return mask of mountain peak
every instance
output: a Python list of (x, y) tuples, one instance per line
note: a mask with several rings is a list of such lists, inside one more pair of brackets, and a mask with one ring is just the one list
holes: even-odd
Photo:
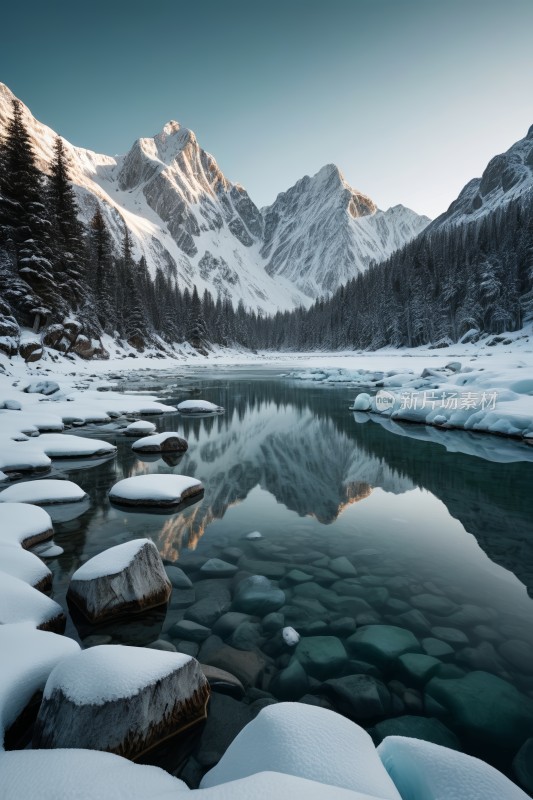
[(176, 133), (182, 129), (182, 127), (178, 121), (174, 120), (171, 120), (165, 124), (162, 130), (160, 135), (165, 135), (170, 136)]

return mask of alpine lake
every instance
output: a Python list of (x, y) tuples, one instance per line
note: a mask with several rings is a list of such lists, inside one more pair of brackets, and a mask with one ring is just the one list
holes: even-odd
[[(282, 699), (312, 703), (336, 710), (369, 730), (377, 742), (392, 733), (428, 739), (483, 758), (516, 780), (516, 771), (533, 746), (533, 448), (481, 434), (434, 431), (418, 426), (392, 426), (349, 410), (356, 392), (347, 385), (324, 387), (289, 378), (278, 368), (207, 367), (114, 376), (118, 389), (154, 395), (170, 405), (197, 396), (225, 407), (225, 414), (190, 418), (176, 412), (149, 418), (161, 430), (177, 431), (189, 441), (188, 452), (176, 459), (136, 455), (123, 431), (125, 420), (80, 428), (78, 433), (111, 441), (119, 447), (116, 458), (105, 461), (55, 461), (52, 475), (77, 482), (92, 500), (83, 513), (52, 507), (56, 542), (65, 552), (48, 562), (54, 577), (54, 597), (68, 612), (67, 634), (86, 646), (108, 643), (174, 648), (236, 675), (245, 689), (221, 685), (215, 713), (177, 747), (174, 742), (153, 755), (152, 760), (194, 784), (220, 756), (238, 730), (264, 706)], [(65, 598), (71, 574), (85, 561), (107, 548), (141, 536), (154, 540), (167, 567), (177, 566), (186, 574), (168, 569), (174, 587), (168, 607), (95, 629), (68, 608)], [(107, 492), (119, 479), (149, 473), (180, 473), (201, 479), (206, 491), (199, 501), (173, 512), (158, 513), (112, 507)], [(252, 598), (238, 585), (252, 574), (266, 577)], [(180, 620), (190, 619), (207, 628), (188, 640)], [(211, 558), (226, 563), (203, 568)]]

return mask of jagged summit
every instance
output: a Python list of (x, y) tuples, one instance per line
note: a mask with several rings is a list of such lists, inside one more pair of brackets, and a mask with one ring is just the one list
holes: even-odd
[[(156, 135), (137, 139), (126, 155), (114, 158), (64, 142), (84, 221), (89, 221), (99, 204), (118, 249), (125, 224), (130, 231), (135, 259), (143, 255), (153, 275), (157, 268), (174, 275), (183, 288), (196, 286), (200, 293), (206, 290), (266, 313), (310, 304), (316, 297), (332, 291), (366, 267), (371, 260), (384, 258), (419, 232), (428, 222), (407, 209), (401, 215), (378, 211), (372, 199), (350, 187), (337, 165), (327, 164), (314, 176), (305, 176), (285, 192), (280, 193), (272, 206), (259, 210), (242, 185), (228, 181), (213, 156), (202, 149), (193, 131), (170, 119)], [(41, 170), (46, 171), (52, 159), (55, 132), (40, 123), (23, 104), (23, 114)], [(11, 118), (12, 91), (0, 82), (0, 136)]]
[(331, 292), (368, 267), (370, 262), (384, 259), (394, 250), (416, 236), (428, 224), (429, 220), (401, 206), (383, 213), (370, 198), (350, 186), (337, 166), (328, 163), (314, 175), (302, 178), (288, 190), (278, 195), (272, 206), (262, 209), (265, 226), (261, 254), (267, 260), (266, 268), (269, 274), (287, 278), (309, 297), (316, 297)]
[(459, 224), (480, 218), (500, 207), (533, 191), (533, 124), (526, 136), (515, 143), (504, 153), (497, 155), (490, 160), (481, 177), (469, 181), (446, 212), (438, 217), (432, 224), (431, 228), (435, 229), (448, 224)]

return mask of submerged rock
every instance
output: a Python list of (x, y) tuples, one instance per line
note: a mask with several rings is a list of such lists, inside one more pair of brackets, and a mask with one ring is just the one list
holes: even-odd
[(412, 652), (420, 652), (419, 642), (412, 632), (403, 628), (389, 625), (369, 625), (360, 629), (347, 640), (347, 644), (350, 650), (359, 658), (373, 662), (382, 667), (388, 666), (397, 658), (405, 653)]
[(444, 710), (438, 714), (445, 722), (450, 721), (465, 737), (476, 752), (485, 747), (497, 748), (501, 752), (509, 751), (516, 752), (533, 729), (533, 700), (522, 693), (508, 682), (492, 674), (481, 671), (473, 671), (458, 679), (432, 678), (426, 687), (426, 694)]
[(168, 601), (172, 588), (155, 544), (150, 539), (139, 539), (122, 544), (104, 551), (88, 561), (73, 574), (66, 597), (74, 603), (92, 624), (128, 613), (140, 613), (164, 604)]
[(529, 738), (524, 743), (516, 755), (513, 761), (512, 766), (513, 773), (516, 778), (518, 783), (531, 795), (533, 795), (533, 738)]
[(254, 615), (263, 616), (271, 612), (277, 611), (285, 602), (285, 593), (274, 585), (267, 577), (260, 575), (253, 575), (239, 582), (236, 590), (233, 605), (235, 610)]
[(33, 748), (84, 748), (107, 751), (130, 758), (136, 758), (162, 740), (195, 722), (205, 718), (209, 689), (208, 683), (197, 662), (189, 656), (177, 653), (116, 645), (102, 645), (86, 650), (64, 660), (54, 668), (47, 681), (33, 736)]
[(325, 681), (316, 691), (320, 694), (325, 695), (339, 712), (355, 721), (372, 719), (385, 716), (391, 712), (392, 708), (391, 694), (384, 683), (371, 675), (355, 674)]
[(313, 636), (301, 639), (296, 647), (295, 656), (309, 675), (322, 680), (339, 674), (345, 666), (348, 660), (345, 648), (340, 639), (332, 636)]

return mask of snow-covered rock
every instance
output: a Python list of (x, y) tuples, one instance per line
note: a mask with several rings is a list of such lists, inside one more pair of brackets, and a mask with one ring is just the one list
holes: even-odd
[(201, 783), (202, 789), (233, 781), (264, 771), (289, 774), (331, 786), (345, 788), (387, 800), (401, 800), (398, 792), (379, 759), (370, 736), (360, 727), (332, 711), (304, 704), (292, 703), (280, 703), (263, 708), (256, 718), (243, 729), (230, 745), (218, 764), (205, 775)]
[(0, 436), (0, 469), (6, 473), (13, 472), (44, 472), (48, 471), (52, 463), (50, 458), (45, 454), (40, 446), (34, 441), (15, 441), (10, 437)]
[(124, 758), (108, 753), (78, 749), (56, 749), (52, 750), (23, 750), (0, 753), (1, 794), (2, 800), (81, 800), (94, 800), (98, 798), (109, 800), (170, 800), (188, 795), (189, 791), (185, 784), (158, 767), (135, 764)]
[(222, 413), (225, 409), (209, 401), (198, 399), (189, 399), (179, 403), (177, 407), (179, 412), (183, 414), (195, 414), (218, 413)]
[(362, 392), (355, 398), (352, 406), (352, 410), (357, 411), (368, 411), (371, 406), (371, 395)]
[(30, 382), (23, 390), (27, 393), (38, 393), (47, 396), (51, 395), (59, 391), (60, 387), (56, 381), (48, 380), (39, 380), (39, 379)]
[(263, 771), (241, 779), (194, 791), (194, 800), (271, 800), (275, 798), (279, 800), (381, 800), (376, 796), (321, 783), (292, 775), (269, 771)]
[(478, 759), (445, 747), (417, 739), (395, 736), (389, 736), (378, 746), (378, 754), (404, 800), (448, 800), (448, 798), (460, 798), (460, 800), (527, 800), (527, 795), (507, 778), (494, 768)]
[(76, 570), (72, 576), (67, 595), (68, 599), (76, 605), (90, 622), (97, 623), (106, 619), (130, 613), (138, 613), (161, 605), (167, 602), (172, 590), (172, 586), (168, 578), (158, 551), (154, 543), (148, 539), (137, 539), (108, 549), (95, 556)]
[(78, 485), (68, 480), (50, 479), (39, 480), (22, 482), (9, 487), (0, 492), (0, 503), (8, 502), (13, 503), (26, 503), (38, 505), (42, 505), (78, 502), (85, 499), (87, 495)]
[(199, 480), (188, 476), (169, 474), (151, 474), (147, 475), (136, 476), (122, 480), (113, 486), (109, 493), (110, 499), (117, 503), (126, 505), (153, 506), (175, 506), (188, 499), (200, 495), (203, 491), (203, 486)]
[(124, 433), (129, 436), (137, 436), (150, 435), (156, 431), (156, 426), (152, 423), (148, 421), (143, 420), (139, 420), (129, 424), (125, 429)]
[(19, 547), (7, 546), (0, 544), (0, 566), (2, 571), (21, 580), (40, 591), (49, 591), (52, 586), (52, 573), (39, 557), (33, 553)]
[(42, 703), (34, 730), (34, 747), (43, 748), (79, 747), (108, 751), (131, 758), (135, 758), (164, 738), (205, 717), (209, 690), (209, 685), (196, 660), (183, 654), (145, 648), (115, 645), (99, 645), (79, 653), (61, 662), (51, 673), (46, 684)]
[(166, 453), (185, 452), (188, 447), (187, 441), (178, 434), (174, 432), (166, 432), (150, 435), (142, 438), (136, 441), (132, 444), (132, 449), (141, 453)]
[(24, 622), (31, 622), (35, 628), (45, 631), (63, 633), (65, 626), (66, 618), (60, 605), (21, 579), (0, 571), (0, 625)]
[[(4, 733), (7, 741), (15, 743), (22, 731), (23, 724), (21, 718), (27, 707), (33, 700), (36, 693), (43, 690), (47, 679), (53, 668), (63, 659), (79, 651), (79, 646), (74, 640), (57, 634), (35, 629), (31, 623), (25, 623), (0, 625), (0, 650), (2, 657), (0, 688), (0, 745), (3, 744)], [(5, 797), (6, 777), (0, 755), (0, 796)], [(20, 790), (19, 797), (30, 797)]]
[(65, 434), (59, 434), (50, 433), (46, 434), (41, 434), (36, 442), (50, 458), (92, 457), (111, 456), (115, 454), (117, 450), (116, 446), (104, 441), (96, 439)]
[(15, 546), (19, 545), (26, 549), (30, 548), (37, 544), (51, 539), (53, 535), (52, 521), (49, 514), (43, 509), (27, 503), (3, 501), (0, 505), (0, 545), (10, 544)]

